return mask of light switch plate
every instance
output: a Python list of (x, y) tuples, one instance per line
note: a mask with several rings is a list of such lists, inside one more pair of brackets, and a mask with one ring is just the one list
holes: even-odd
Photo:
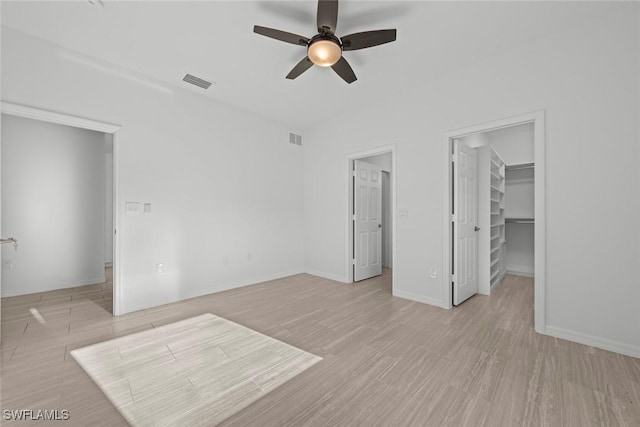
[(144, 203), (144, 205), (143, 210), (145, 214), (150, 214), (151, 212), (151, 203)]
[(139, 214), (141, 209), (140, 207), (140, 203), (138, 202), (126, 202), (126, 214)]

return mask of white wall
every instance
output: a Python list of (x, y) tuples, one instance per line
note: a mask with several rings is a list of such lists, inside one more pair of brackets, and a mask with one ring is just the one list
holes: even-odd
[(105, 222), (104, 226), (105, 232), (105, 265), (110, 265), (113, 261), (113, 193), (113, 136), (109, 134), (105, 134), (105, 209)]
[(2, 115), (2, 230), (4, 235), (17, 238), (19, 243), (18, 252), (10, 245), (2, 246), (2, 297), (104, 282), (104, 214), (105, 192), (104, 157), (104, 135), (101, 133), (28, 119)]
[[(400, 296), (441, 305), (444, 299), (442, 281), (442, 231), (443, 169), (446, 131), (539, 110), (546, 109), (547, 177), (546, 331), (640, 355), (640, 331), (639, 288), (640, 239), (637, 230), (630, 231), (628, 224), (634, 223), (640, 207), (639, 130), (638, 4), (624, 4), (616, 12), (485, 61), (345, 117), (340, 117), (312, 128), (305, 133), (305, 268), (346, 279), (344, 213), (346, 209), (344, 162), (349, 153), (397, 143), (397, 207), (407, 216), (398, 220), (394, 286)], [(438, 279), (429, 278), (429, 267), (438, 269)]]
[(507, 165), (515, 165), (527, 163), (533, 163), (535, 158), (534, 151), (534, 134), (533, 123), (502, 129), (486, 133), (487, 144), (492, 146), (501, 156)]
[[(506, 247), (506, 270), (510, 274), (533, 276), (535, 268), (535, 232), (535, 225), (519, 223), (507, 223), (505, 231)], [(534, 169), (519, 169), (506, 172), (505, 189), (505, 218), (535, 218), (534, 207), (535, 193)], [(532, 163), (533, 159), (520, 162), (523, 163)]]
[(391, 152), (385, 153), (371, 156), (361, 159), (369, 163), (374, 164), (380, 167), (383, 171), (388, 172), (392, 172), (392, 155)]
[[(302, 271), (302, 148), (288, 143), (288, 131), (300, 131), (186, 91), (162, 87), (126, 70), (111, 73), (109, 64), (93, 65), (96, 59), (70, 60), (79, 56), (46, 42), (3, 27), (2, 32), (2, 100), (123, 125), (117, 136), (115, 151), (118, 172), (121, 222), (117, 231), (120, 237), (122, 261), (120, 265), (123, 311), (127, 312)], [(124, 201), (152, 203), (152, 214), (124, 215)], [(157, 263), (164, 263), (164, 273), (156, 274)]]

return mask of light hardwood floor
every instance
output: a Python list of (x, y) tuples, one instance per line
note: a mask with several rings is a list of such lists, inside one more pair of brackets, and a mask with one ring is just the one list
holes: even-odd
[[(61, 291), (2, 300), (2, 409), (68, 409), (71, 419), (62, 425), (118, 426), (127, 424), (94, 383), (69, 355), (70, 350), (209, 312), (228, 319), (312, 353), (325, 359), (224, 422), (223, 426), (318, 425), (403, 426), (407, 425), (566, 426), (640, 426), (640, 360), (537, 334), (533, 330), (533, 281), (527, 278), (508, 276), (492, 297), (475, 296), (456, 309), (446, 310), (392, 297), (389, 271), (381, 277), (348, 286), (306, 274), (192, 299), (115, 318), (105, 309), (105, 291), (110, 285), (76, 288), (69, 294)], [(48, 323), (41, 325), (28, 311), (35, 307)]]

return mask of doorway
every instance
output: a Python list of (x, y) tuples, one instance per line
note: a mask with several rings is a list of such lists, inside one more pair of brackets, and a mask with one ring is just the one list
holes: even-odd
[[(450, 272), (443, 281), (443, 295), (448, 295), (445, 307), (450, 308), (462, 301), (454, 301), (455, 287), (460, 283), (456, 273), (460, 271), (460, 261), (464, 261), (466, 265), (473, 265), (467, 260), (462, 260), (455, 244), (457, 231), (456, 216), (452, 215), (459, 201), (454, 196), (454, 188), (456, 180), (456, 141), (480, 139), (482, 134), (493, 132), (497, 134), (509, 132), (519, 126), (531, 127), (533, 134), (533, 155), (535, 167), (535, 178), (533, 191), (535, 227), (533, 238), (535, 246), (533, 251), (534, 265), (534, 325), (537, 332), (544, 332), (545, 328), (545, 170), (544, 154), (545, 150), (544, 111), (532, 113), (456, 130), (446, 134), (446, 141), (444, 179), (445, 184), (444, 203), (443, 270)], [(486, 233), (487, 242), (494, 237), (496, 242), (504, 241), (505, 225), (505, 206), (499, 188), (504, 195), (504, 180), (506, 172), (506, 164), (487, 150), (486, 173), (491, 185), (487, 185), (487, 213), (489, 226), (484, 229), (473, 223), (478, 236), (481, 232)], [(495, 280), (506, 273), (506, 267), (503, 263), (500, 269), (489, 263), (485, 267), (494, 269), (487, 272), (487, 281), (489, 289)], [(498, 254), (505, 249), (500, 245), (489, 248), (487, 254)], [(465, 255), (477, 256), (478, 252), (466, 251)], [(476, 258), (477, 274), (482, 263), (478, 263)], [(493, 261), (497, 267), (499, 261)]]
[[(68, 143), (63, 147), (49, 147), (52, 154), (60, 158), (60, 162), (49, 162), (53, 166), (47, 169), (59, 177), (58, 184), (43, 192), (40, 184), (31, 186), (41, 192), (29, 202), (24, 195), (26, 189), (16, 188), (16, 200), (24, 199), (26, 204), (18, 211), (25, 213), (45, 230), (55, 231), (57, 224), (51, 222), (51, 217), (58, 209), (64, 222), (64, 215), (73, 215), (77, 220), (77, 228), (69, 228), (66, 235), (50, 238), (54, 246), (49, 250), (42, 251), (43, 241), (36, 236), (27, 236), (29, 228), (15, 226), (15, 220), (5, 232), (24, 230), (14, 236), (20, 245), (21, 261), (5, 248), (2, 253), (8, 256), (3, 258), (3, 270), (9, 271), (16, 267), (11, 278), (3, 289), (3, 296), (46, 292), (51, 290), (95, 284), (103, 287), (113, 297), (103, 299), (104, 309), (114, 315), (120, 314), (121, 282), (119, 278), (119, 239), (116, 231), (118, 223), (117, 148), (117, 132), (119, 126), (15, 104), (2, 102), (2, 117), (19, 125), (27, 124), (31, 140), (46, 138), (54, 128)], [(27, 280), (17, 276), (28, 273), (28, 269), (43, 270), (43, 265), (39, 262), (34, 266), (25, 261), (30, 248), (33, 253), (39, 252), (41, 261), (57, 270), (57, 275), (46, 281), (31, 277)], [(75, 274), (66, 274), (74, 269), (73, 265), (65, 271), (56, 264), (62, 256), (71, 259), (67, 266), (75, 263), (82, 272)], [(13, 187), (20, 183), (19, 170), (9, 169), (2, 172), (14, 183)], [(95, 239), (91, 251), (83, 252), (84, 246), (77, 241)], [(94, 144), (73, 143), (75, 137), (81, 141), (88, 137)], [(91, 205), (92, 211), (88, 214), (83, 209), (83, 205)], [(105, 172), (94, 175), (89, 172), (89, 168)], [(58, 153), (57, 149), (70, 151), (68, 156)], [(74, 196), (83, 194), (87, 197), (80, 201)], [(27, 155), (44, 157), (42, 153), (35, 152)], [(61, 247), (73, 240), (67, 249)], [(51, 203), (45, 204), (46, 199), (51, 199)], [(25, 234), (24, 240), (18, 234)], [(64, 189), (59, 194), (57, 189)]]
[[(351, 283), (380, 275), (390, 274), (393, 290), (394, 274), (393, 267), (396, 263), (395, 238), (395, 177), (396, 171), (395, 144), (375, 149), (347, 155), (347, 175), (346, 256), (346, 272), (347, 282)], [(377, 213), (369, 216), (369, 211), (375, 208)], [(356, 183), (362, 178), (360, 186)]]

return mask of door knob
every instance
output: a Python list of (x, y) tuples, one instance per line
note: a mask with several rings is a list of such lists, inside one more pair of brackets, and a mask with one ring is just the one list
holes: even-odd
[(474, 229), (476, 232), (480, 230), (480, 227), (476, 226), (475, 225)]
[(383, 226), (380, 224), (378, 224), (378, 228), (381, 228)]

